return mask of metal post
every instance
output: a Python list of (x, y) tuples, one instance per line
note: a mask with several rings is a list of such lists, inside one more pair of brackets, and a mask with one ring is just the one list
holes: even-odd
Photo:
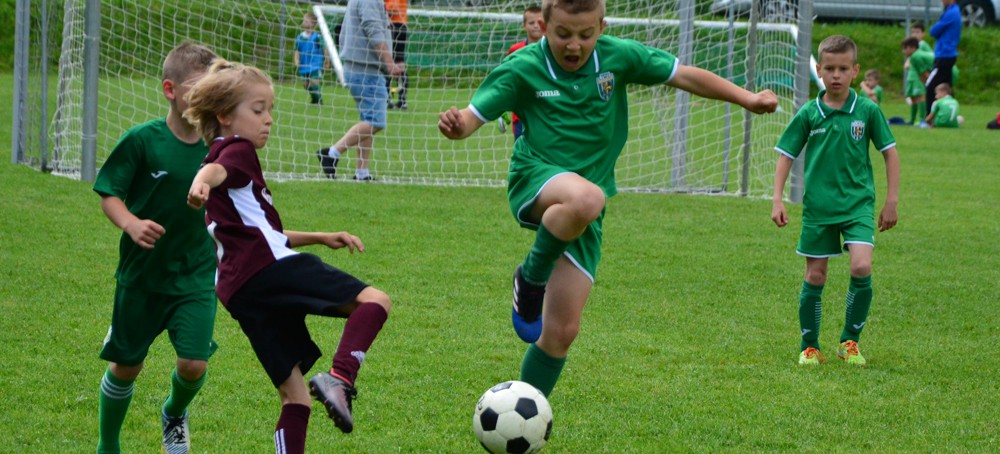
[[(675, 104), (675, 112), (672, 150), (671, 157), (671, 186), (675, 189), (685, 189), (687, 185), (685, 181), (686, 173), (686, 156), (687, 132), (690, 104), (690, 94), (679, 89), (676, 93)], [(694, 0), (680, 0), (678, 8), (680, 23), (677, 52), (678, 64), (685, 65), (691, 65), (693, 50), (694, 11), (695, 7)]]
[[(732, 119), (732, 103), (724, 103), (725, 109), (725, 120), (723, 144), (723, 167), (722, 192), (724, 193), (728, 190), (729, 172), (729, 164), (731, 145)], [(731, 82), (733, 79), (733, 74), (735, 38), (735, 32), (734, 23), (735, 15), (734, 10), (735, 4), (731, 1), (727, 9), (728, 22), (726, 78)]]
[[(760, 0), (753, 0), (751, 6), (750, 21), (748, 27), (748, 36), (746, 66), (746, 84), (745, 89), (752, 92), (756, 92), (755, 77), (757, 42), (757, 26), (760, 15)], [(752, 144), (752, 129), (753, 117), (750, 111), (744, 109), (744, 128), (740, 190), (740, 196), (749, 196), (750, 166), (750, 152)]]
[(42, 0), (41, 43), (41, 62), (40, 66), (41, 86), (41, 104), (39, 136), (40, 140), (41, 163), (40, 170), (43, 172), (49, 172), (48, 139), (48, 104), (49, 70), (48, 35), (49, 31), (48, 18), (48, 0)]
[(81, 181), (94, 182), (96, 175), (96, 152), (98, 97), (99, 52), (101, 25), (100, 20), (100, 0), (86, 0), (85, 19), (84, 62), (84, 85), (82, 131), (81, 168)]
[(29, 56), (28, 50), (30, 43), (30, 0), (17, 0), (15, 16), (15, 47), (14, 86), (12, 130), (12, 140), (11, 163), (23, 163), (25, 151), (24, 147), (27, 141), (27, 123), (25, 122), (27, 109)]
[[(812, 2), (799, 2), (797, 44), (797, 50), (793, 107), (796, 112), (809, 101), (810, 65), (812, 42)], [(799, 156), (793, 163), (789, 179), (789, 200), (794, 203), (801, 203), (804, 191), (804, 159), (806, 151), (802, 150)]]
[(278, 80), (285, 81), (285, 72), (284, 68), (285, 62), (285, 43), (286, 37), (287, 15), (287, 9), (286, 0), (281, 0), (280, 19), (280, 39), (278, 65)]

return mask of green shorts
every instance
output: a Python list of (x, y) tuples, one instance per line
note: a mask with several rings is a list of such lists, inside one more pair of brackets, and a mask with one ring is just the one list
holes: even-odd
[(102, 359), (127, 366), (135, 366), (143, 362), (153, 341), (162, 331), (167, 330), (172, 344), (178, 357), (195, 360), (208, 360), (218, 347), (212, 338), (217, 305), (215, 292), (211, 290), (181, 295), (162, 294), (135, 287), (129, 287), (118, 284), (116, 288), (112, 322), (100, 354)]
[[(508, 197), (509, 205), (513, 215), (522, 227), (537, 231), (538, 225), (528, 220), (529, 213), (541, 191), (550, 180), (558, 175), (571, 172), (558, 167), (538, 162), (534, 162), (531, 166), (511, 167), (508, 178)], [(599, 217), (587, 227), (581, 236), (572, 242), (567, 249), (564, 255), (593, 282), (596, 277), (596, 270), (601, 257), (602, 237), (602, 226), (605, 213), (603, 209)]]
[(906, 80), (905, 85), (905, 97), (911, 97), (924, 96), (926, 93), (926, 87), (923, 83), (918, 80)]
[(797, 248), (796, 253), (803, 256), (815, 258), (821, 258), (838, 256), (847, 250), (847, 244), (866, 244), (874, 247), (874, 235), (875, 229), (873, 217), (865, 216), (839, 223), (818, 225), (803, 223), (800, 237)]
[(304, 81), (318, 81), (322, 79), (323, 75), (322, 70), (318, 70), (308, 73), (298, 73), (299, 80)]

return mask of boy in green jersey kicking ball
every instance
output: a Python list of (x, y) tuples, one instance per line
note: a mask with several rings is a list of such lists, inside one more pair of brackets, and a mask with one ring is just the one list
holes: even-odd
[(170, 106), (166, 118), (145, 122), (126, 131), (101, 168), (93, 188), (101, 197), (101, 208), (114, 225), (122, 230), (112, 322), (99, 357), (110, 362), (100, 384), (98, 453), (120, 453), (120, 432), (133, 394), (133, 384), (143, 367), (145, 358), (153, 341), (166, 329), (177, 356), (176, 367), (171, 375), (171, 391), (162, 407), (163, 451), (169, 453), (187, 453), (190, 445), (187, 412), (188, 405), (206, 382), (207, 361), (217, 347), (212, 339), (216, 309), (214, 282), (216, 267), (213, 242), (204, 227), (204, 211), (192, 211), (185, 202), (188, 189), (209, 150), (192, 125), (180, 116), (187, 106), (184, 96), (218, 56), (203, 46), (187, 42), (170, 51), (163, 63), (162, 90)]
[(771, 218), (779, 228), (789, 224), (783, 200), (784, 185), (794, 160), (805, 150), (805, 172), (802, 229), (796, 252), (806, 258), (805, 276), (799, 299), (799, 318), (802, 338), (799, 364), (815, 365), (823, 361), (818, 340), (821, 317), (821, 297), (827, 277), (828, 259), (848, 250), (850, 256), (850, 284), (846, 299), (846, 318), (837, 355), (848, 363), (863, 366), (867, 363), (858, 348), (859, 336), (865, 325), (872, 297), (872, 256), (874, 245), (875, 186), (868, 144), (873, 143), (885, 160), (887, 186), (886, 199), (878, 220), (879, 231), (886, 231), (896, 225), (899, 179), (899, 161), (894, 138), (879, 107), (867, 97), (859, 95), (849, 87), (859, 72), (856, 43), (844, 36), (830, 36), (820, 43), (817, 70), (826, 87), (815, 100), (804, 105), (793, 118), (775, 147), (780, 154), (776, 167)]
[(665, 84), (708, 98), (735, 103), (755, 113), (774, 112), (778, 99), (769, 89), (755, 95), (710, 72), (694, 67), (680, 65), (674, 55), (641, 43), (602, 35), (606, 27), (604, 0), (544, 0), (542, 6), (544, 38), (536, 45), (528, 46), (508, 56), (481, 84), (467, 109), (452, 108), (439, 114), (439, 131), (450, 139), (463, 139), (507, 111), (514, 111), (524, 122), (523, 135), (515, 143), (509, 171), (508, 198), (511, 211), (522, 227), (537, 231), (535, 241), (523, 262), (514, 270), (512, 322), (519, 337), (530, 344), (521, 365), (521, 380), (530, 383), (547, 395), (553, 390), (580, 327), (582, 312), (591, 291), (601, 255), (602, 225), (606, 200), (617, 193), (614, 175), (615, 163), (624, 146), (629, 128), (626, 84)]

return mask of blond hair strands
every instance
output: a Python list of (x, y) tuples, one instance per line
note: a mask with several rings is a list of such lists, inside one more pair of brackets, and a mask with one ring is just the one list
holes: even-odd
[(192, 87), (186, 97), (189, 108), (182, 114), (196, 129), (200, 136), (207, 142), (221, 135), (221, 126), (217, 117), (228, 115), (242, 102), (249, 87), (256, 84), (272, 85), (272, 80), (270, 76), (258, 68), (224, 60), (220, 58), (213, 63), (205, 76)]
[(824, 54), (834, 54), (851, 53), (855, 64), (857, 61), (857, 47), (853, 40), (843, 35), (833, 35), (826, 38), (820, 43), (818, 50), (819, 58), (821, 62)]

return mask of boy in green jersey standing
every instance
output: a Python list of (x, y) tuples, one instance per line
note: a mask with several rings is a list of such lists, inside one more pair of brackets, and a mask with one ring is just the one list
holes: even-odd
[(511, 211), (522, 227), (537, 231), (535, 242), (523, 262), (514, 271), (512, 320), (516, 332), (529, 346), (522, 363), (520, 378), (548, 395), (554, 387), (579, 330), (583, 309), (591, 292), (601, 254), (602, 226), (606, 200), (617, 193), (614, 172), (616, 161), (624, 146), (629, 129), (626, 85), (633, 83), (646, 85), (667, 84), (704, 97), (732, 102), (756, 113), (774, 112), (778, 97), (768, 89), (755, 95), (706, 70), (678, 64), (677, 58), (667, 52), (632, 41), (601, 35), (606, 27), (604, 0), (543, 0), (542, 7), (543, 40), (509, 55), (483, 82), (465, 110), (454, 107), (440, 114), (438, 128), (448, 139), (464, 139), (508, 110), (523, 118), (523, 134), (515, 145), (509, 169), (508, 196)]
[(162, 331), (167, 330), (177, 356), (176, 367), (171, 375), (171, 390), (162, 408), (163, 450), (167, 453), (188, 453), (190, 444), (186, 409), (205, 382), (207, 361), (217, 347), (212, 338), (216, 308), (214, 245), (204, 226), (204, 210), (192, 211), (186, 204), (187, 191), (209, 150), (197, 132), (181, 115), (187, 106), (184, 96), (218, 56), (206, 47), (186, 42), (171, 50), (163, 62), (162, 91), (170, 106), (167, 117), (138, 125), (126, 131), (101, 168), (93, 188), (101, 197), (101, 208), (112, 223), (122, 230), (112, 322), (99, 357), (110, 362), (100, 385), (99, 412), (100, 437), (97, 453), (120, 453), (120, 433), (132, 396), (134, 382), (141, 371), (150, 345)]
[(879, 231), (886, 231), (896, 225), (899, 181), (899, 161), (894, 138), (879, 107), (867, 97), (861, 96), (849, 87), (859, 72), (856, 43), (844, 36), (830, 36), (820, 43), (817, 70), (826, 87), (815, 100), (802, 107), (785, 130), (776, 147), (781, 154), (776, 167), (771, 218), (779, 228), (789, 224), (783, 200), (784, 185), (793, 162), (805, 150), (805, 172), (802, 229), (796, 252), (806, 258), (806, 269), (799, 300), (799, 318), (802, 338), (799, 364), (815, 365), (823, 361), (818, 340), (821, 316), (821, 297), (826, 280), (828, 259), (848, 250), (850, 256), (850, 285), (846, 299), (846, 318), (837, 355), (848, 363), (863, 366), (867, 363), (858, 349), (859, 336), (865, 325), (873, 294), (871, 281), (875, 226), (875, 187), (868, 143), (873, 143), (885, 160), (887, 187), (886, 199), (878, 220)]

